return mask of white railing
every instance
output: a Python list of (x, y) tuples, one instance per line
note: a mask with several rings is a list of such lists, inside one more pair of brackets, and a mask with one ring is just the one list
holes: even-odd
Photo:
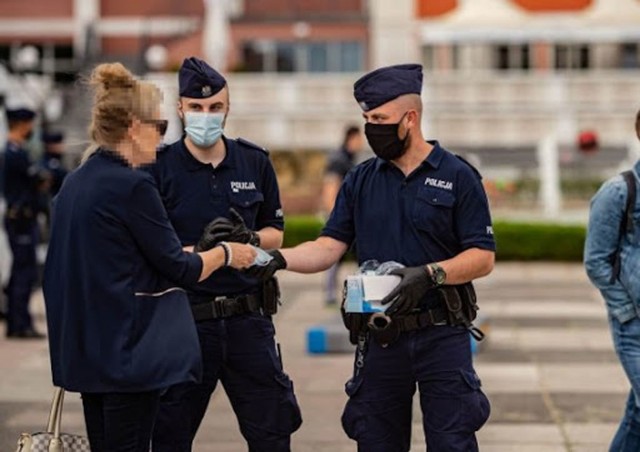
[[(623, 71), (556, 74), (463, 73), (437, 74), (426, 73), (423, 94), (425, 113), (423, 126), (426, 134), (454, 146), (492, 145), (501, 146), (535, 146), (544, 135), (555, 134), (561, 142), (572, 142), (581, 129), (595, 129), (605, 144), (625, 146), (633, 132), (635, 113), (640, 107), (640, 73)], [(229, 134), (241, 135), (274, 149), (328, 149), (335, 146), (346, 123), (361, 122), (361, 113), (353, 98), (351, 87), (360, 74), (295, 75), (257, 74), (233, 74), (228, 77), (231, 94), (232, 111), (228, 124)], [(177, 78), (173, 75), (151, 75), (166, 91), (167, 113), (174, 115), (177, 92)]]

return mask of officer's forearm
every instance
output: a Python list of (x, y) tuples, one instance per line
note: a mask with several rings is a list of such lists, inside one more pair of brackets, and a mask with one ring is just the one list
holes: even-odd
[(260, 247), (264, 249), (277, 249), (281, 247), (283, 243), (283, 231), (277, 229), (273, 227), (267, 227), (257, 231), (257, 232), (260, 237)]
[(314, 241), (306, 242), (294, 248), (280, 250), (287, 263), (287, 270), (302, 273), (316, 273), (327, 269), (337, 262), (347, 250), (347, 244), (328, 237), (321, 237)]
[(462, 284), (487, 275), (493, 270), (495, 259), (495, 253), (492, 251), (484, 250), (476, 248), (472, 248), (464, 251), (453, 258), (439, 263), (447, 274), (446, 283), (448, 285)]

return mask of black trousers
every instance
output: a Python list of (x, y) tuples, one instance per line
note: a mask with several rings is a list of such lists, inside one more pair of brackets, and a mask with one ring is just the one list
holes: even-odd
[(92, 452), (148, 452), (153, 428), (159, 405), (160, 391), (149, 391), (151, 392), (128, 393), (82, 393), (82, 399), (87, 432)]

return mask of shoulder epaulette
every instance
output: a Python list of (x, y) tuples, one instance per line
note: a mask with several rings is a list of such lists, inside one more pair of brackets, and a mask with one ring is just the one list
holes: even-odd
[(461, 156), (457, 154), (454, 154), (455, 156), (469, 167), (470, 167), (479, 179), (482, 179), (482, 176), (478, 169), (474, 166), (471, 163)]
[(269, 155), (269, 151), (263, 147), (260, 146), (254, 143), (244, 139), (240, 137), (237, 137), (235, 141), (239, 144), (249, 148), (263, 152), (265, 155)]

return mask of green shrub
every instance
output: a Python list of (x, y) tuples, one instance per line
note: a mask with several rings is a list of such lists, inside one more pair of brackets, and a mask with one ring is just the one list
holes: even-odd
[(285, 219), (284, 247), (290, 247), (295, 246), (306, 241), (313, 240), (318, 237), (324, 224), (318, 216), (290, 216)]
[(554, 224), (496, 221), (493, 226), (497, 244), (496, 260), (507, 261), (582, 261), (586, 228), (582, 226)]
[[(493, 226), (497, 244), (497, 260), (504, 261), (582, 261), (584, 243), (586, 230), (584, 226), (543, 223), (535, 223), (500, 221), (496, 221)], [(293, 216), (286, 219), (284, 242), (284, 247), (291, 247), (303, 242), (317, 238), (323, 226), (322, 220), (314, 216)]]

